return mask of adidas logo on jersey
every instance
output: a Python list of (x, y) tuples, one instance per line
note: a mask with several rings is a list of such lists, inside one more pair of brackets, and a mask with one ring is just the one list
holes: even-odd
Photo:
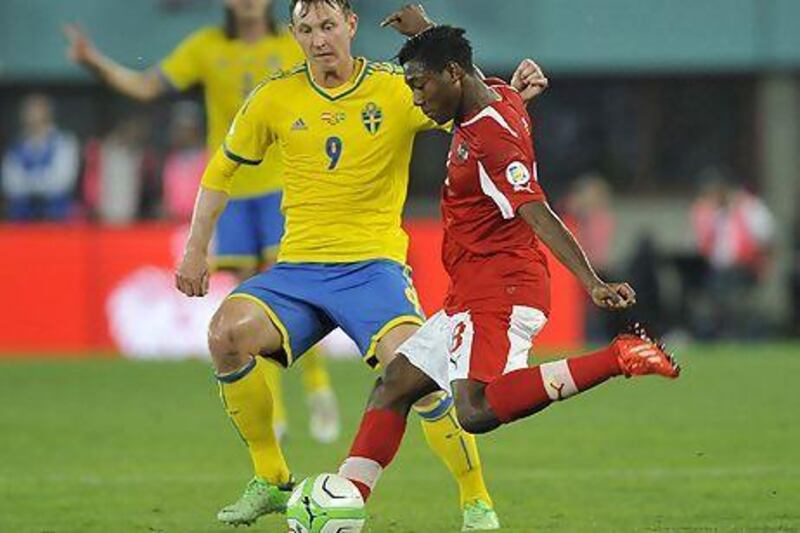
[(291, 128), (292, 131), (300, 131), (307, 130), (308, 128), (306, 124), (302, 118), (298, 118), (293, 124)]

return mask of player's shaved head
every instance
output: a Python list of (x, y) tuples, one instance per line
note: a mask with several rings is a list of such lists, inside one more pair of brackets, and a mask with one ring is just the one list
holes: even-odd
[(398, 60), (403, 66), (411, 61), (419, 61), (426, 69), (436, 72), (442, 72), (449, 64), (454, 63), (458, 65), (466, 72), (470, 74), (474, 73), (473, 58), (473, 53), (471, 44), (465, 36), (466, 30), (459, 28), (443, 25), (433, 27), (413, 37), (407, 41), (398, 54)]
[(300, 6), (299, 15), (303, 17), (314, 4), (326, 4), (332, 7), (337, 8), (340, 10), (346, 15), (353, 13), (352, 5), (349, 0), (291, 0), (290, 9), (292, 16), (296, 13), (296, 9), (298, 5)]

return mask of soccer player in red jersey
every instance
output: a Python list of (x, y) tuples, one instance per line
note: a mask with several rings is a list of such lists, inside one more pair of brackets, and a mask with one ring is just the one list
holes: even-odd
[(410, 407), (420, 398), (438, 389), (453, 392), (460, 425), (470, 433), (483, 433), (542, 410), (555, 401), (566, 399), (615, 377), (656, 374), (675, 379), (681, 370), (672, 358), (640, 328), (616, 337), (608, 346), (596, 352), (528, 367), (528, 353), (535, 337), (545, 325), (550, 309), (549, 271), (540, 241), (580, 280), (597, 306), (619, 310), (635, 305), (635, 293), (627, 283), (607, 283), (598, 277), (577, 241), (550, 207), (540, 186), (532, 142), (532, 124), (519, 94), (502, 80), (483, 79), (474, 71), (471, 46), (461, 29), (438, 25), (410, 39), (398, 55), (417, 106), (438, 123), (456, 123), (447, 165), (447, 178), (441, 195), (444, 226), (443, 261), (451, 281), (443, 310), (429, 319), (418, 332), (398, 348), (398, 356), (387, 366), (383, 379), (374, 390), (349, 455), (339, 473), (356, 484), (366, 500), (383, 469), (391, 462), (402, 440)]

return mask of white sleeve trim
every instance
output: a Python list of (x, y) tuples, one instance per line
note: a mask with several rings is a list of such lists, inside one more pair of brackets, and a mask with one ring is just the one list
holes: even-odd
[(483, 193), (490, 197), (498, 207), (504, 219), (512, 219), (515, 215), (514, 210), (508, 198), (504, 195), (493, 181), (480, 161), (479, 160), (478, 166), (481, 189)]

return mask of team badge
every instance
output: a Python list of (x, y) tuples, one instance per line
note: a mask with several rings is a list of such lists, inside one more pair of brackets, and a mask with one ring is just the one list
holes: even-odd
[(382, 123), (383, 115), (381, 108), (377, 106), (374, 102), (369, 102), (362, 111), (362, 121), (369, 134), (376, 135)]
[(344, 112), (333, 112), (327, 111), (322, 113), (321, 118), (324, 122), (332, 126), (338, 125), (346, 119), (346, 116)]
[(522, 162), (514, 161), (507, 166), (506, 171), (506, 176), (507, 180), (512, 186), (514, 191), (525, 191), (532, 192), (530, 186), (531, 174), (527, 167)]

